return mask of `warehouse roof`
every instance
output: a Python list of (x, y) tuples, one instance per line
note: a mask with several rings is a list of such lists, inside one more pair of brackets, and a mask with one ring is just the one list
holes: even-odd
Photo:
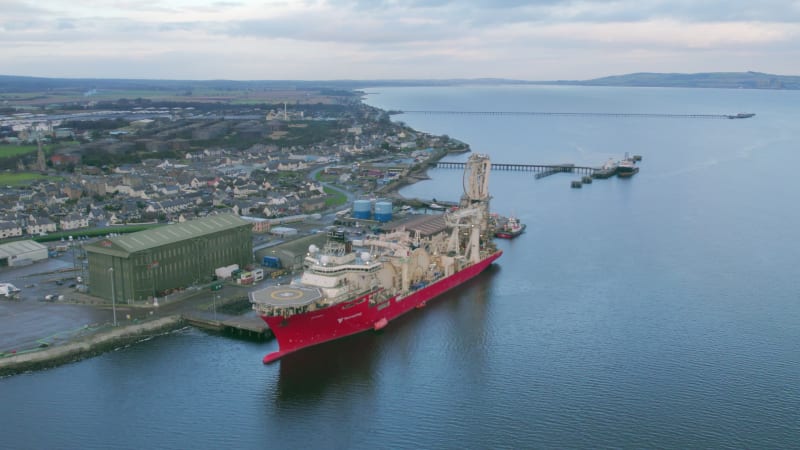
[(89, 251), (94, 251), (100, 253), (117, 253), (121, 250), (128, 253), (133, 253), (146, 250), (181, 241), (199, 237), (244, 226), (251, 226), (251, 223), (233, 214), (222, 214), (156, 228), (125, 235), (105, 239), (85, 247)]
[(34, 251), (41, 250), (46, 250), (45, 246), (37, 242), (30, 240), (25, 240), (21, 241), (18, 241), (0, 244), (0, 258), (6, 258), (20, 255)]

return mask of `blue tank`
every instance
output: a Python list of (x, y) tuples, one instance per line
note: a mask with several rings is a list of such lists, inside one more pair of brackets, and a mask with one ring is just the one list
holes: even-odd
[(360, 219), (370, 219), (371, 215), (371, 202), (368, 200), (355, 200), (353, 208), (353, 218)]
[(392, 203), (389, 201), (378, 201), (375, 205), (375, 213), (374, 217), (376, 221), (383, 222), (387, 222), (392, 220)]

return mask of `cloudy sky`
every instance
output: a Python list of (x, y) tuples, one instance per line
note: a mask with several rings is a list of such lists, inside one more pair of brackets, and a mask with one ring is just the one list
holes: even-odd
[(800, 75), (800, 0), (297, 0), (0, 0), (0, 74), (65, 77), (197, 79), (363, 79), (500, 77), (531, 80), (582, 79), (634, 72), (756, 71), (790, 75)]

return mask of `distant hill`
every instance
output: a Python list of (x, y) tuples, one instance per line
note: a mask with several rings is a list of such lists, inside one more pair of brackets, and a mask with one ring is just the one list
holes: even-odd
[[(368, 87), (427, 86), (446, 86), (470, 84), (494, 85), (505, 84), (525, 84), (529, 81), (494, 78), (466, 79), (395, 79), (373, 80), (320, 80), (316, 81), (300, 80), (252, 80), (248, 81), (232, 80), (173, 80), (151, 79), (53, 78), (0, 75), (0, 93), (40, 92), (47, 91), (104, 89), (140, 91), (163, 91), (167, 92), (196, 89), (223, 89), (242, 90), (250, 89), (345, 90), (350, 90)], [(352, 94), (352, 92), (338, 92), (339, 95)]]
[(42, 92), (46, 91), (108, 89), (139, 91), (189, 91), (193, 89), (250, 90), (292, 89), (325, 91), (330, 95), (353, 95), (352, 90), (373, 87), (481, 85), (499, 85), (520, 84), (643, 87), (745, 88), (752, 89), (800, 89), (800, 76), (789, 76), (752, 72), (714, 72), (693, 74), (671, 73), (637, 73), (584, 80), (531, 81), (498, 78), (462, 79), (399, 79), (377, 80), (322, 80), (318, 81), (296, 80), (261, 80), (245, 81), (223, 80), (193, 80), (50, 78), (0, 75), (0, 93)]
[(800, 89), (800, 76), (788, 76), (754, 72), (714, 72), (689, 74), (675, 73), (637, 73), (599, 78), (583, 81), (569, 81), (561, 80), (542, 84), (558, 84), (592, 86), (650, 87), (685, 87), (708, 88), (737, 88), (760, 89)]

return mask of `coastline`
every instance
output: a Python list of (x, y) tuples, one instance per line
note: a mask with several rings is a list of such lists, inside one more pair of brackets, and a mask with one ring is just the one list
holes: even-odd
[(108, 331), (99, 332), (75, 342), (50, 347), (35, 351), (3, 357), (0, 361), (0, 377), (11, 376), (30, 371), (40, 370), (55, 367), (93, 357), (120, 347), (141, 341), (154, 335), (163, 334), (185, 326), (185, 320), (179, 315), (173, 315), (142, 323), (116, 327)]
[[(179, 312), (172, 315), (150, 319), (137, 323), (120, 323), (116, 328), (103, 327), (73, 341), (53, 343), (15, 353), (0, 353), (0, 377), (11, 376), (27, 372), (51, 368), (93, 357), (123, 346), (129, 345), (145, 340), (155, 334), (162, 334), (191, 324)], [(425, 204), (424, 200), (404, 198), (399, 192), (402, 188), (430, 178), (427, 174), (428, 169), (447, 156), (472, 152), (469, 145), (461, 141), (452, 139), (458, 146), (438, 149), (426, 160), (410, 167), (407, 174), (373, 192), (394, 199), (401, 203), (419, 206)], [(105, 309), (108, 305), (86, 294), (72, 293), (73, 303)], [(187, 299), (176, 299), (179, 303)]]
[(428, 169), (435, 166), (440, 160), (448, 156), (457, 154), (470, 153), (471, 151), (470, 147), (465, 144), (465, 148), (456, 150), (444, 150), (437, 152), (424, 162), (418, 165), (418, 167), (411, 169), (408, 174), (389, 184), (375, 191), (376, 193), (391, 197), (400, 201), (407, 200), (418, 200), (416, 199), (407, 199), (398, 192), (404, 187), (409, 186), (417, 182), (431, 179), (427, 173)]

